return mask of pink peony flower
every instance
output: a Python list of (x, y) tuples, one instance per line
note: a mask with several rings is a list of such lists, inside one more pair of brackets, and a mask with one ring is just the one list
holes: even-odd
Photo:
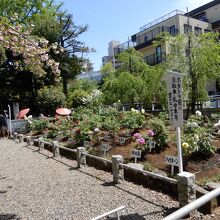
[(137, 141), (140, 145), (144, 145), (145, 143), (145, 139), (144, 138), (141, 138), (137, 139)]
[(137, 139), (141, 138), (141, 134), (139, 133), (135, 133), (133, 136)]
[(148, 136), (152, 137), (156, 134), (151, 130), (149, 129), (147, 132)]

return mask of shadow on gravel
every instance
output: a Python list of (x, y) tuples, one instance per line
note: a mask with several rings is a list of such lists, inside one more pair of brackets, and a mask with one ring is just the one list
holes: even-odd
[(19, 220), (22, 219), (15, 214), (1, 214), (0, 212), (0, 220)]
[(171, 214), (180, 208), (168, 208), (170, 209), (166, 209), (164, 213), (163, 217), (165, 217)]
[(162, 205), (159, 205), (145, 198), (144, 198), (141, 196), (127, 190), (121, 187), (119, 187), (121, 186), (112, 182), (105, 182), (102, 184), (101, 185), (105, 187), (112, 186), (116, 187), (116, 188), (121, 190), (133, 196), (137, 197), (137, 198), (149, 203), (155, 206), (161, 207), (166, 210), (168, 208)]
[[(145, 220), (145, 218), (137, 213), (133, 213), (133, 214), (124, 215), (120, 215), (120, 220)], [(105, 219), (110, 220), (116, 220), (119, 218), (115, 217), (108, 217)]]
[[(141, 196), (127, 190), (121, 187), (117, 184), (116, 184), (111, 181), (112, 182), (107, 182), (101, 178), (94, 175), (90, 173), (80, 170), (80, 168), (74, 167), (69, 165), (64, 162), (60, 161), (59, 158), (56, 158), (52, 156), (50, 157), (47, 155), (43, 153), (36, 150), (32, 150), (34, 149), (28, 146), (23, 146), (30, 149), (35, 152), (37, 152), (42, 155), (46, 157), (46, 159), (52, 159), (59, 163), (60, 163), (68, 167), (69, 167), (70, 172), (72, 170), (76, 170), (84, 174), (99, 180), (103, 182), (101, 185), (104, 187), (108, 187), (112, 186), (125, 192), (142, 200), (156, 206), (163, 208), (165, 211), (165, 216), (170, 214), (171, 213), (177, 209), (173, 208), (169, 209), (167, 207), (163, 205), (159, 205), (151, 201), (146, 199)], [(138, 218), (134, 218), (134, 217), (132, 218), (136, 220), (140, 219), (141, 220), (146, 218), (140, 218), (141, 216)], [(125, 218), (123, 219), (127, 219), (129, 220), (129, 218)], [(130, 219), (132, 219), (131, 216)], [(132, 215), (134, 215), (133, 213)], [(148, 215), (147, 213), (146, 215)], [(1, 217), (0, 219), (1, 220)]]

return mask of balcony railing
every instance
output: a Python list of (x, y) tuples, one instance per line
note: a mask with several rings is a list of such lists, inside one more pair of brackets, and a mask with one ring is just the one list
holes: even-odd
[(179, 10), (175, 10), (171, 12), (151, 22), (141, 27), (140, 26), (140, 31), (146, 30), (147, 29), (163, 21), (172, 17), (176, 15), (180, 15), (178, 14), (183, 15), (187, 13), (184, 12)]
[(128, 41), (123, 43), (115, 47), (114, 48), (114, 55), (118, 55), (117, 54), (126, 50), (130, 48), (133, 48), (136, 44), (136, 43), (131, 41), (131, 40)]
[(159, 54), (155, 54), (148, 56), (147, 56), (144, 58), (146, 63), (147, 63), (147, 64), (152, 66), (160, 63), (165, 61), (166, 59), (166, 54), (167, 53), (163, 52)]
[(138, 36), (133, 35), (132, 38), (132, 40), (136, 42), (136, 46), (140, 45), (141, 44), (148, 44), (146, 43), (150, 42), (156, 38), (160, 33), (167, 32), (171, 34), (171, 35), (175, 35), (178, 34), (178, 29), (176, 29), (173, 25), (172, 28), (163, 26), (162, 27), (158, 27), (150, 31), (145, 33)]

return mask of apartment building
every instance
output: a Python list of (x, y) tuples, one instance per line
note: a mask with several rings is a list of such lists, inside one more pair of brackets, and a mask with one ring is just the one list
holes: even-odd
[[(193, 32), (197, 34), (212, 31), (220, 31), (220, 0), (215, 0), (195, 9), (187, 13), (177, 10), (171, 12), (141, 27), (140, 28), (139, 32), (131, 36), (131, 40), (119, 45), (114, 48), (114, 53), (116, 54), (121, 52), (131, 47), (133, 47), (142, 53), (147, 64), (151, 65), (155, 65), (160, 63), (164, 61), (166, 57), (166, 49), (165, 45), (161, 45), (156, 47), (153, 44), (153, 42), (159, 34), (166, 32), (174, 36), (178, 34), (183, 34), (188, 32)], [(220, 92), (220, 87), (219, 89), (215, 81), (208, 84), (208, 90), (210, 94), (215, 94), (216, 92)]]
[(116, 62), (115, 57), (114, 48), (116, 48), (119, 44), (120, 46), (120, 42), (118, 41), (112, 40), (114, 41), (110, 41), (108, 45), (108, 56), (106, 56), (102, 57), (102, 65), (104, 65), (108, 62), (112, 62), (114, 68), (115, 67), (117, 66), (117, 60)]

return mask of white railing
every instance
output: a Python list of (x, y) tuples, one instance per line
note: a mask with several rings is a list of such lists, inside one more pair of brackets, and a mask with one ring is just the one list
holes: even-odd
[(13, 120), (7, 119), (7, 123), (9, 128), (10, 128), (12, 133), (16, 132), (20, 132), (18, 133), (26, 131), (26, 126), (28, 122), (26, 121), (28, 120), (19, 119)]
[(119, 207), (115, 209), (103, 214), (92, 219), (90, 220), (98, 220), (111, 215), (115, 213), (116, 213), (117, 217), (117, 220), (120, 220), (120, 217), (118, 212), (124, 209), (125, 207), (126, 206), (123, 206)]
[(218, 189), (213, 190), (210, 192), (206, 194), (198, 199), (187, 205), (181, 208), (170, 215), (162, 219), (165, 220), (177, 220), (182, 218), (187, 215), (194, 210), (200, 207), (208, 202), (214, 198), (220, 195), (220, 187), (216, 188)]

